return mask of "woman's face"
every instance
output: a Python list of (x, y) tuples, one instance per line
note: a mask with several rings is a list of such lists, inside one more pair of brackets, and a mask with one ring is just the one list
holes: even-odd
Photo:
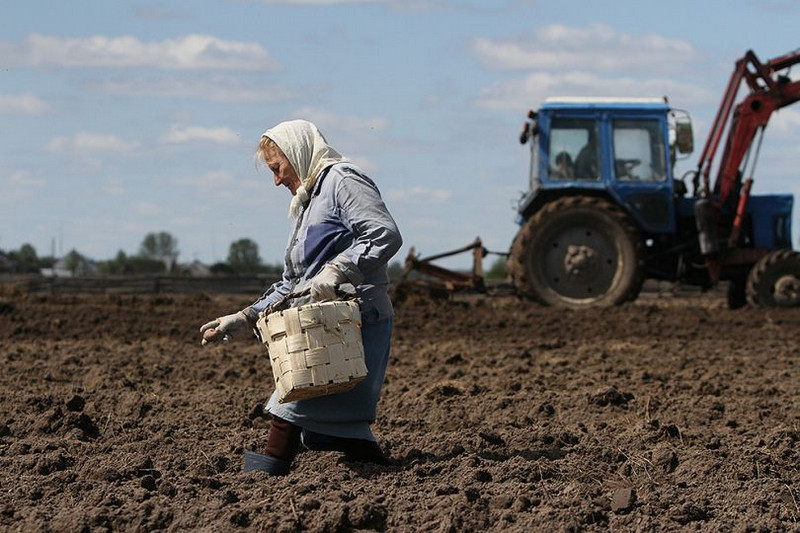
[(267, 165), (274, 175), (274, 182), (276, 186), (282, 185), (288, 188), (293, 196), (301, 185), (301, 181), (288, 159), (277, 146), (270, 144), (264, 149), (264, 159)]

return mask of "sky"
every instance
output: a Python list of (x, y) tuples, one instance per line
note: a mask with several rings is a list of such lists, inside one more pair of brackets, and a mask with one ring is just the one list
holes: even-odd
[[(678, 163), (677, 174), (692, 170), (736, 60), (751, 48), (763, 61), (800, 48), (800, 0), (675, 0), (669, 2), (614, 0), (227, 0), (119, 1), (5, 0), (0, 31), (0, 250), (15, 250), (28, 242), (40, 256), (62, 255), (73, 249), (94, 260), (112, 259), (120, 250), (134, 256), (148, 233), (165, 231), (177, 238), (180, 262), (226, 260), (231, 242), (244, 238), (255, 240), (264, 263), (281, 263), (289, 231), (288, 190), (274, 186), (270, 172), (254, 164), (254, 151), (262, 131), (282, 121), (301, 117), (315, 122), (333, 147), (360, 165), (377, 184), (404, 237), (404, 245), (393, 260), (402, 262), (412, 246), (423, 256), (459, 248), (479, 237), (490, 251), (506, 252), (517, 229), (515, 206), (528, 184), (529, 149), (517, 142), (526, 112), (551, 96), (667, 96), (672, 106), (689, 111), (694, 123), (696, 155)], [(759, 159), (753, 193), (795, 193), (793, 243), (800, 243), (800, 107), (779, 110), (769, 124)], [(445, 267), (470, 267), (470, 254), (443, 261)]]

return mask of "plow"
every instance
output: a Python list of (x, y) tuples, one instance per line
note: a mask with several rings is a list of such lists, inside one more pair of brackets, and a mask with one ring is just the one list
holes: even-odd
[[(396, 281), (397, 288), (403, 290), (411, 288), (426, 292), (433, 297), (440, 298), (445, 298), (457, 293), (473, 293), (486, 294), (509, 288), (503, 284), (498, 284), (486, 279), (482, 260), (489, 255), (507, 256), (507, 253), (490, 251), (484, 247), (481, 238), (477, 237), (472, 243), (457, 249), (423, 257), (417, 253), (415, 246), (411, 248), (405, 260), (404, 269)], [(472, 257), (472, 266), (471, 271), (459, 271), (443, 267), (433, 262), (466, 253), (470, 253)]]

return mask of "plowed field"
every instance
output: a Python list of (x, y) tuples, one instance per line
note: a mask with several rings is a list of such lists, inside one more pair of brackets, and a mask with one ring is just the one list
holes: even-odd
[(502, 296), (436, 301), (414, 296), (397, 303), (393, 353), (374, 431), (395, 462), (390, 467), (349, 463), (336, 453), (302, 452), (289, 476), (277, 479), (242, 472), (243, 450), (263, 448), (267, 422), (259, 409), (271, 391), (271, 375), (264, 348), (252, 339), (201, 349), (197, 328), (207, 320), (249, 304), (250, 298), (211, 295), (173, 296), (27, 294), (8, 290), (0, 294), (0, 529), (8, 531), (233, 531), (798, 531), (800, 507), (800, 310), (726, 309), (722, 299), (699, 295), (650, 297), (613, 309), (564, 312)]

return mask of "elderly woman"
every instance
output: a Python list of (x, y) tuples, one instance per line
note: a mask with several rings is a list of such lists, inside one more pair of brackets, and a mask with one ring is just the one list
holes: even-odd
[[(376, 417), (376, 410), (390, 352), (393, 310), (388, 293), (387, 263), (402, 244), (401, 236), (374, 183), (357, 167), (329, 146), (315, 125), (302, 119), (281, 123), (263, 133), (256, 155), (273, 172), (275, 186), (285, 186), (293, 196), (288, 213), (293, 222), (286, 251), (283, 277), (250, 306), (236, 313), (218, 318), (202, 326), (205, 341), (216, 341), (250, 332), (260, 313), (289, 294), (310, 286), (311, 299), (321, 302), (336, 299), (337, 285), (349, 283), (356, 287), (362, 314), (362, 333), (368, 377), (349, 392), (279, 404), (275, 392), (264, 409), (271, 415), (265, 453), (245, 452), (245, 471), (265, 471), (273, 475), (287, 475), (302, 442), (309, 449), (343, 452), (348, 460), (386, 464), (388, 460), (379, 447), (370, 428)], [(291, 300), (292, 307), (308, 303), (308, 298)]]

